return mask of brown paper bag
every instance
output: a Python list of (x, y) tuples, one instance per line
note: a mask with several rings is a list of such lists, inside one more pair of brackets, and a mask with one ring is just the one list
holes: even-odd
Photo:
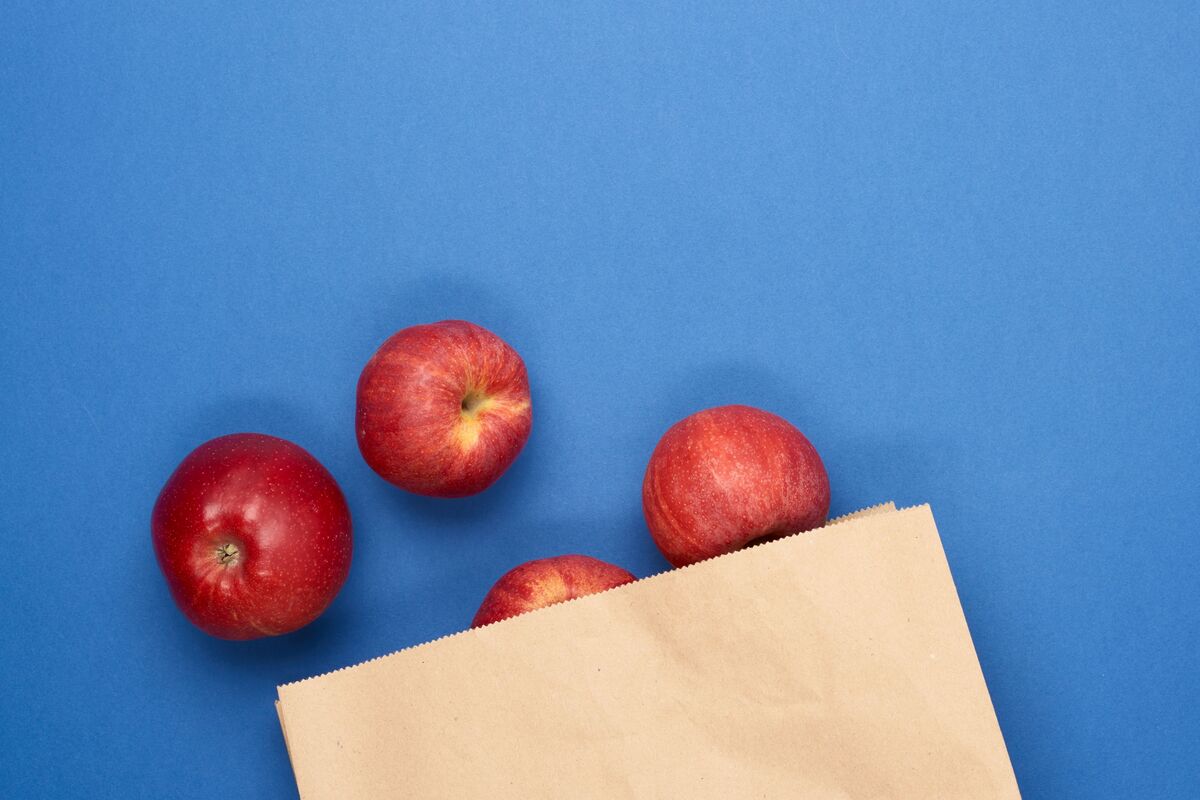
[(1016, 783), (928, 505), (896, 511), (889, 504), (826, 526), (393, 654), (355, 667), (279, 687), (278, 709), (301, 796), (307, 800), (378, 798), (557, 798), (619, 800), (635, 798), (1019, 798)]

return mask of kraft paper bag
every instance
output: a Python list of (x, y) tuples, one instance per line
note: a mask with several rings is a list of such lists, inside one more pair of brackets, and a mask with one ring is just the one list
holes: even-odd
[(1014, 776), (929, 506), (896, 510), (888, 504), (826, 526), (395, 653), (355, 667), (279, 687), (277, 706), (301, 796), (306, 800), (398, 798), (622, 800), (626, 798), (1020, 798)]

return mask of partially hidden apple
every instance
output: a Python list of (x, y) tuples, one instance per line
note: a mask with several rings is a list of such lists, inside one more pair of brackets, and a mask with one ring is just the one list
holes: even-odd
[(336, 596), (348, 574), (352, 553), (351, 517), (342, 492), (330, 473), (304, 449), (286, 440), (262, 434), (244, 433), (218, 437), (199, 446), (182, 461), (161, 490), (152, 512), (151, 529), (155, 552), (173, 598), (188, 619), (207, 633), (224, 639), (241, 640), (289, 633), (315, 620)]
[(673, 425), (664, 435), (653, 452), (643, 481), (643, 510), (651, 535), (668, 561), (677, 567), (733, 551), (752, 543), (814, 528), (826, 522), (830, 501), (830, 486), (827, 473), (817, 451), (799, 430), (779, 416), (749, 406), (733, 405), (702, 410)]
[(564, 555), (525, 562), (504, 574), (488, 592), (473, 620), (472, 627), (477, 627), (560, 602), (607, 590), (636, 580), (634, 575), (615, 565), (585, 555)]
[(529, 436), (533, 419), (526, 366), (515, 350), (490, 331), (469, 322), (451, 320), (405, 328), (387, 339), (362, 370), (357, 389), (356, 431), (359, 448), (368, 465), (388, 482), (416, 494), (439, 497), (460, 497), (478, 493), (494, 483), (515, 460)]

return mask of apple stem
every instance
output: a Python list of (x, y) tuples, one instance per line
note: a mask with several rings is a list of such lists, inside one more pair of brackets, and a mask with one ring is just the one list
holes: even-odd
[(234, 543), (227, 543), (217, 547), (216, 552), (218, 563), (225, 566), (233, 566), (237, 564), (239, 559), (240, 553), (239, 549)]

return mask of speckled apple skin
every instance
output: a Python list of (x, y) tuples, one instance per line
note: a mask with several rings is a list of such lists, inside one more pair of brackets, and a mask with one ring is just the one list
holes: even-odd
[(830, 505), (830, 486), (827, 473), (815, 448), (799, 430), (779, 416), (748, 406), (734, 405), (707, 409), (690, 416), (672, 426), (660, 440), (651, 457), (643, 483), (643, 510), (650, 532), (666, 559), (676, 567), (737, 550), (752, 542), (808, 530), (825, 523)]
[[(356, 430), (359, 447), (366, 462), (388, 482), (413, 493), (438, 497), (460, 497), (478, 493), (493, 484), (512, 464), (528, 440), (533, 419), (527, 370), (518, 353), (495, 334), (471, 322), (452, 320), (410, 327), (393, 334), (379, 349), (361, 372), (357, 390)], [(471, 413), (463, 409), (463, 400), (473, 393), (479, 398), (479, 407)]]
[[(241, 640), (289, 633), (315, 620), (336, 596), (347, 576), (352, 558), (352, 523), (344, 496), (330, 473), (304, 449), (286, 440), (262, 434), (242, 433), (215, 438), (192, 451), (168, 479), (153, 508), (151, 529), (157, 559), (177, 605), (194, 624), (211, 635), (225, 639)], [(237, 547), (237, 556), (229, 560), (227, 545)], [(222, 563), (221, 548), (225, 548), (226, 563)]]
[(565, 555), (526, 562), (505, 573), (489, 591), (474, 618), (471, 627), (477, 627), (560, 602), (603, 591), (636, 580), (634, 575), (615, 565), (585, 555)]

